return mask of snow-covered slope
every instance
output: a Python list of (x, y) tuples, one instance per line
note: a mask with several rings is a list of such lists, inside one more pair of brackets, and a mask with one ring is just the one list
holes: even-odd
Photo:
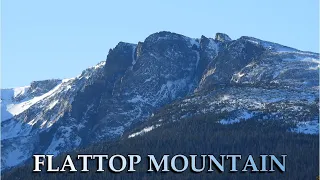
[[(2, 169), (13, 167), (26, 161), (35, 153), (59, 154), (81, 146), (86, 146), (95, 142), (118, 139), (123, 133), (142, 121), (149, 120), (152, 124), (133, 133), (130, 137), (146, 134), (162, 124), (190, 117), (212, 113), (217, 116), (217, 123), (232, 124), (249, 119), (278, 120), (295, 125), (287, 131), (312, 134), (316, 132), (318, 123), (317, 119), (319, 79), (319, 54), (301, 51), (277, 44), (249, 37), (242, 37), (234, 41), (227, 34), (217, 33), (214, 39), (203, 36), (199, 38), (191, 38), (178, 34), (164, 31), (150, 35), (142, 42), (135, 44), (121, 42), (114, 48), (109, 51), (106, 61), (85, 70), (78, 76), (72, 79), (36, 81), (25, 87), (6, 89), (1, 89), (1, 109)], [(156, 113), (163, 108), (166, 113)]]
[(257, 120), (266, 121), (271, 123), (274, 121), (281, 121), (285, 125), (289, 126), (288, 131), (307, 134), (319, 134), (319, 111), (318, 87), (315, 87), (308, 90), (282, 87), (273, 88), (242, 86), (225, 86), (216, 89), (213, 91), (205, 91), (194, 94), (163, 108), (159, 111), (155, 112), (153, 116), (149, 118), (147, 125), (138, 129), (128, 136), (130, 138), (134, 137), (138, 135), (143, 135), (163, 125), (177, 121), (181, 121), (185, 119), (191, 119), (199, 117), (204, 117), (207, 115), (211, 117), (215, 117), (216, 123), (218, 123), (226, 125), (233, 124), (248, 120)]
[[(42, 147), (44, 142), (41, 138), (47, 134), (52, 141), (52, 144), (57, 144), (59, 140), (53, 139), (50, 137), (59, 131), (50, 133), (53, 125), (63, 118), (65, 113), (69, 112), (74, 98), (78, 91), (95, 79), (102, 73), (105, 62), (101, 62), (96, 66), (86, 70), (79, 76), (75, 78), (60, 80), (48, 80), (40, 82), (34, 82), (29, 86), (20, 88), (4, 89), (1, 92), (1, 99), (2, 121), (1, 126), (2, 156), (1, 162), (2, 164), (2, 168), (12, 167), (22, 162), (30, 157), (32, 153), (45, 150), (57, 155), (62, 150), (55, 152), (54, 146)], [(79, 139), (71, 139), (64, 131), (65, 143), (68, 147), (73, 148), (79, 145)], [(37, 86), (33, 84), (40, 84), (41, 87)], [(41, 94), (39, 88), (43, 88)], [(19, 100), (18, 97), (24, 97)]]
[(61, 83), (61, 80), (54, 79), (50, 79), (52, 80), (36, 81), (32, 82), (30, 86), (26, 86), (14, 88), (5, 89), (1, 89), (1, 121), (3, 121), (7, 120), (16, 115), (18, 115), (39, 101), (52, 94), (51, 90), (60, 83)]

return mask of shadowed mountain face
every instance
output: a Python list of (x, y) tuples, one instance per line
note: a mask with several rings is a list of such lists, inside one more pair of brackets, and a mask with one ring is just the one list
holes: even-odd
[(191, 38), (178, 34), (163, 31), (151, 35), (142, 42), (135, 44), (121, 42), (114, 48), (109, 51), (106, 61), (85, 70), (78, 76), (72, 79), (56, 80), (49, 80), (33, 82), (30, 86), (1, 90), (2, 170), (16, 166), (29, 160), (34, 153), (58, 154), (80, 147), (84, 147), (97, 142), (119, 139), (123, 134), (144, 121), (148, 121), (148, 125), (142, 126), (128, 135), (132, 137), (145, 134), (149, 131), (162, 125), (198, 115), (213, 114), (219, 119), (218, 123), (227, 125), (254, 118), (259, 118), (266, 121), (271, 120), (281, 120), (283, 124), (289, 124), (293, 126), (286, 131), (313, 134), (318, 132), (318, 123), (319, 54), (301, 51), (288, 47), (250, 37), (242, 37), (233, 41), (227, 34), (217, 33), (214, 39), (202, 36), (198, 39)]

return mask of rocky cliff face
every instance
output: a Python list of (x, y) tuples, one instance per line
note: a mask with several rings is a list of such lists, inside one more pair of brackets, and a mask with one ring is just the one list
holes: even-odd
[[(142, 42), (135, 44), (121, 42), (114, 48), (109, 51), (106, 61), (83, 71), (81, 75), (71, 79), (34, 82), (28, 87), (1, 90), (2, 132), (2, 169), (13, 167), (26, 161), (35, 153), (59, 154), (81, 146), (86, 146), (95, 142), (118, 139), (124, 132), (140, 122), (148, 120), (155, 123), (152, 127), (157, 127), (159, 120), (166, 122), (173, 120), (178, 120), (198, 114), (203, 114), (215, 112), (221, 117), (221, 123), (227, 124), (231, 122), (250, 118), (257, 115), (263, 119), (277, 119), (296, 124), (299, 132), (312, 132), (317, 114), (313, 109), (318, 107), (318, 100), (319, 54), (301, 51), (277, 44), (249, 37), (242, 37), (233, 41), (227, 34), (217, 33), (214, 39), (203, 36), (198, 39), (190, 38), (179, 34), (163, 31), (151, 35)], [(156, 113), (165, 106), (167, 117)], [(300, 131), (301, 124), (309, 131)], [(218, 114), (223, 112), (223, 117)]]

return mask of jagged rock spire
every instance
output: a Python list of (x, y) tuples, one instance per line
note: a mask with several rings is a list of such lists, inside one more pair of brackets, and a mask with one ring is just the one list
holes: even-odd
[(215, 40), (223, 42), (227, 41), (231, 41), (232, 40), (227, 34), (221, 33), (216, 33)]

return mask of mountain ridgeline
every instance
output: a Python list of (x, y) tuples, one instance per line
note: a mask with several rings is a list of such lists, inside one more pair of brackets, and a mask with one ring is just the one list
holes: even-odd
[[(293, 143), (295, 137), (308, 139), (311, 143), (306, 152), (315, 153), (319, 149), (317, 140), (319, 121), (319, 54), (302, 51), (275, 43), (245, 36), (232, 40), (227, 34), (219, 33), (213, 38), (202, 36), (198, 38), (191, 38), (175, 33), (163, 31), (149, 35), (144, 41), (133, 44), (122, 42), (108, 52), (106, 61), (85, 70), (79, 76), (70, 79), (37, 81), (28, 86), (1, 90), (1, 110), (2, 170), (7, 170), (22, 164), (28, 164), (33, 154), (59, 154), (71, 151), (76, 148), (91, 147), (102, 142), (107, 144), (115, 141), (130, 142), (147, 134), (154, 138), (163, 138), (159, 136), (152, 136), (152, 132), (160, 134), (159, 129), (168, 131), (167, 136), (179, 130), (179, 126), (171, 127), (185, 120), (196, 127), (192, 121), (207, 122), (209, 117), (214, 120), (209, 123), (212, 128), (207, 131), (214, 134), (217, 127), (223, 126), (231, 134), (229, 141), (236, 137), (234, 131), (247, 133), (246, 129), (240, 130), (236, 127), (247, 127), (246, 122), (257, 127), (252, 132), (265, 128), (263, 124), (276, 124), (278, 128), (269, 128), (272, 132), (286, 134), (281, 137), (290, 137)], [(186, 124), (180, 126), (187, 132)], [(193, 134), (203, 130), (192, 130)], [(201, 141), (199, 136), (194, 141)], [(222, 144), (223, 148), (226, 148), (227, 144)], [(199, 127), (206, 127), (200, 123)], [(160, 139), (152, 139), (156, 142)], [(179, 135), (179, 140), (183, 142)]]

